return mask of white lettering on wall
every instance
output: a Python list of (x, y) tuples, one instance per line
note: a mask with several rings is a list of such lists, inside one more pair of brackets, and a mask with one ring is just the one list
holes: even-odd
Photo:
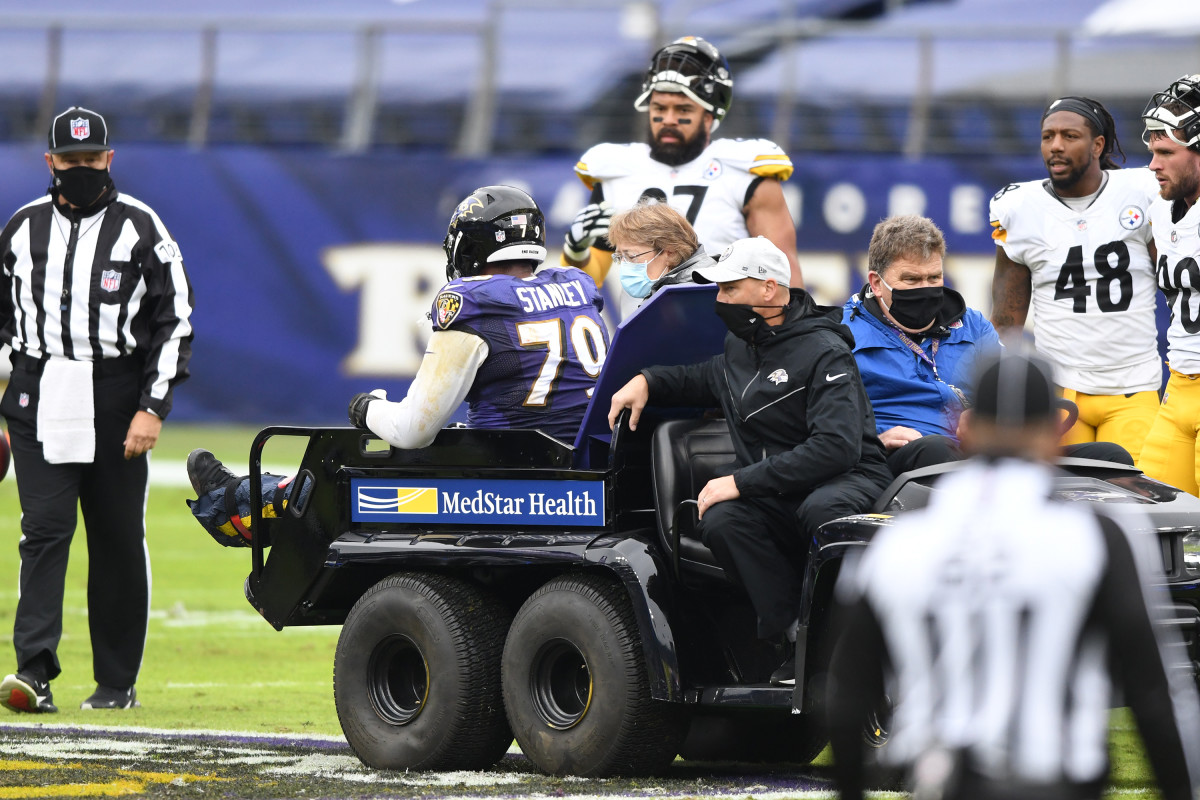
[(827, 224), (834, 232), (846, 234), (854, 232), (861, 227), (866, 211), (866, 200), (861, 190), (855, 185), (843, 182), (831, 186), (826, 194), (823, 205), (823, 212)]
[(986, 316), (990, 316), (992, 306), (991, 297), (991, 288), (995, 261), (994, 256), (972, 255), (950, 255), (945, 258), (944, 267), (948, 281), (965, 299), (968, 307), (976, 309)]
[(927, 203), (927, 199), (924, 190), (919, 186), (912, 184), (896, 184), (889, 189), (888, 200), (888, 216), (907, 215), (924, 215)]
[(342, 292), (359, 291), (358, 338), (355, 348), (343, 359), (342, 368), (348, 375), (413, 376), (418, 369), (431, 328), (427, 315), (437, 290), (445, 283), (445, 257), (440, 247), (430, 245), (363, 244), (328, 248), (322, 254), (323, 264)]
[(951, 229), (960, 233), (979, 233), (985, 229), (986, 213), (984, 204), (985, 200), (985, 191), (978, 185), (962, 184), (954, 187), (950, 194), (950, 221)]

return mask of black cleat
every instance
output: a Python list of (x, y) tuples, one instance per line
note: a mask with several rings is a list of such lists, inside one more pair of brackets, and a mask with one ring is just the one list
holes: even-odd
[(53, 703), (52, 693), (48, 682), (35, 680), (19, 672), (6, 676), (0, 684), (0, 704), (13, 711), (31, 713), (55, 713), (59, 710)]
[(140, 703), (137, 699), (136, 689), (132, 686), (124, 689), (119, 689), (98, 685), (96, 691), (80, 705), (80, 709), (126, 709), (140, 707)]
[(773, 672), (770, 678), (770, 683), (774, 685), (787, 686), (794, 686), (796, 682), (796, 658), (794, 652), (782, 665)]
[(211, 452), (204, 449), (198, 448), (191, 452), (187, 461), (187, 472), (193, 488), (198, 498), (209, 492), (240, 480), (239, 476), (235, 474), (223, 465)]

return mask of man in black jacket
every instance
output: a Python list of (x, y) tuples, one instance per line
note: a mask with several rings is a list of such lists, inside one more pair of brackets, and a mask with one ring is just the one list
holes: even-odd
[[(699, 493), (700, 534), (728, 575), (746, 589), (758, 615), (758, 636), (795, 639), (803, 562), (811, 536), (820, 525), (835, 518), (867, 510), (892, 479), (852, 351), (853, 336), (840, 322), (840, 309), (818, 307), (804, 289), (789, 289), (789, 265), (785, 254), (763, 237), (734, 241), (714, 266), (696, 270), (694, 280), (719, 284), (715, 311), (730, 329), (723, 354), (699, 365), (647, 368), (613, 395), (609, 419), (611, 426), (623, 409), (630, 409), (630, 427), (635, 429), (645, 405), (720, 405), (727, 419), (737, 458), (733, 474), (712, 479)], [(794, 684), (794, 656), (772, 675), (772, 682)]]

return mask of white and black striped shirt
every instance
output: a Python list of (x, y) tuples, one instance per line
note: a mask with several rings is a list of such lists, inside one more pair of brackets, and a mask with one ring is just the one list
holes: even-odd
[(1032, 786), (1096, 786), (1097, 796), (1107, 771), (1108, 718), (1114, 676), (1118, 678), (1126, 701), (1133, 710), (1166, 799), (1192, 798), (1198, 774), (1197, 749), (1200, 745), (1200, 708), (1193, 685), (1168, 666), (1182, 655), (1182, 647), (1166, 648), (1167, 629), (1154, 623), (1167, 599), (1161, 586), (1152, 585), (1152, 572), (1162, 572), (1154, 535), (1127, 531), (1115, 516), (1098, 507), (1052, 499), (1053, 473), (1048, 467), (1015, 460), (977, 461), (942, 478), (928, 508), (903, 516), (876, 536), (855, 569), (847, 570), (838, 588), (847, 626), (830, 668), (832, 733), (839, 773), (853, 798), (864, 717), (884, 687), (895, 703), (891, 736), (881, 755), (886, 764), (909, 765), (933, 747), (963, 752), (979, 777), (1002, 784)]
[(53, 356), (99, 363), (107, 359), (134, 357), (143, 363), (139, 408), (164, 418), (171, 409), (173, 388), (187, 377), (192, 331), (190, 316), (195, 301), (178, 247), (153, 209), (127, 194), (117, 194), (111, 202), (86, 217), (46, 196), (19, 209), (0, 234), (0, 342), (10, 345), (16, 354), (38, 360)]

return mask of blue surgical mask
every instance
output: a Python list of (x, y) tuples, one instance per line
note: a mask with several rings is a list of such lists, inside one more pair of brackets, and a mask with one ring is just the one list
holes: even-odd
[(655, 280), (650, 278), (647, 273), (649, 263), (658, 257), (658, 253), (654, 257), (642, 262), (620, 261), (620, 280), (625, 291), (630, 295), (636, 298), (645, 298), (650, 296)]

